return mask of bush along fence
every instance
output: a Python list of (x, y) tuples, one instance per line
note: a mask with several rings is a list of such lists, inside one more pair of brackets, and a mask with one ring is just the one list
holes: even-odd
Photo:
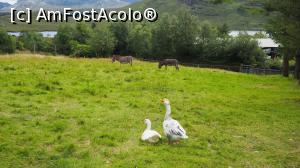
[[(220, 65), (204, 64), (183, 63), (180, 63), (180, 65), (190, 67), (208, 68), (217, 69), (227, 70), (230, 71), (244, 73), (250, 74), (265, 75), (277, 75), (282, 74), (282, 70), (263, 68), (257, 68), (250, 65), (245, 65), (241, 64), (240, 66)], [(142, 61), (153, 62), (159, 62), (156, 60), (142, 59)]]

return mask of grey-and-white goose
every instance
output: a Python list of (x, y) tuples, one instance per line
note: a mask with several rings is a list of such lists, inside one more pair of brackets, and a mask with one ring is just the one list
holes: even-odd
[(181, 139), (188, 139), (188, 135), (187, 137), (186, 132), (184, 129), (177, 120), (172, 119), (171, 116), (171, 109), (170, 102), (168, 99), (164, 98), (162, 101), (166, 109), (166, 112), (164, 120), (163, 125), (164, 132), (167, 137), (169, 141), (169, 143), (174, 142), (178, 142), (178, 144)]

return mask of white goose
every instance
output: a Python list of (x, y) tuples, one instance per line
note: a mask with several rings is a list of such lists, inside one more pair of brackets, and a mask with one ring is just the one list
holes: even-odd
[(188, 137), (186, 134), (186, 132), (180, 124), (179, 122), (171, 118), (171, 109), (170, 102), (168, 99), (164, 98), (162, 101), (164, 104), (166, 108), (166, 112), (164, 120), (163, 125), (164, 132), (167, 137), (169, 141), (169, 144), (174, 141), (178, 144), (181, 139), (188, 139)]
[(145, 121), (144, 121), (147, 126), (141, 137), (141, 140), (144, 141), (152, 143), (156, 143), (157, 142), (161, 139), (161, 135), (157, 132), (153, 130), (151, 130), (151, 121), (149, 119), (145, 119)]

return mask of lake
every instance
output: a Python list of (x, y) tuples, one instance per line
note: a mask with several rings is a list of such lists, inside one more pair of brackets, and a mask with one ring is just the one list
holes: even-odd
[[(57, 32), (58, 31), (43, 31), (38, 33), (42, 34), (43, 37), (52, 38), (54, 38), (56, 36)], [(19, 37), (21, 34), (21, 32), (8, 32), (8, 34), (14, 36)]]
[[(231, 32), (230, 30), (229, 35), (233, 37), (237, 37), (240, 34), (247, 34), (253, 36), (258, 33), (261, 33), (266, 35), (267, 36), (268, 36), (266, 32), (262, 31), (242, 31), (234, 30), (232, 31)], [(57, 31), (42, 31), (38, 33), (40, 33), (44, 36), (42, 37), (54, 38), (57, 33)], [(18, 37), (20, 36), (21, 32), (8, 32), (9, 35), (12, 35)]]

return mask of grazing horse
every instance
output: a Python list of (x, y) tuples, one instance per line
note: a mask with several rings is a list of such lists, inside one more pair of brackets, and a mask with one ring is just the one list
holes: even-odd
[(165, 59), (161, 61), (159, 61), (158, 69), (159, 68), (160, 70), (162, 66), (166, 66), (165, 67), (167, 70), (167, 66), (175, 66), (176, 70), (179, 70), (179, 65), (178, 60), (174, 59)]
[(132, 67), (133, 57), (131, 56), (125, 56), (113, 55), (112, 60), (112, 62), (118, 61), (119, 62), (122, 64), (130, 64)]

